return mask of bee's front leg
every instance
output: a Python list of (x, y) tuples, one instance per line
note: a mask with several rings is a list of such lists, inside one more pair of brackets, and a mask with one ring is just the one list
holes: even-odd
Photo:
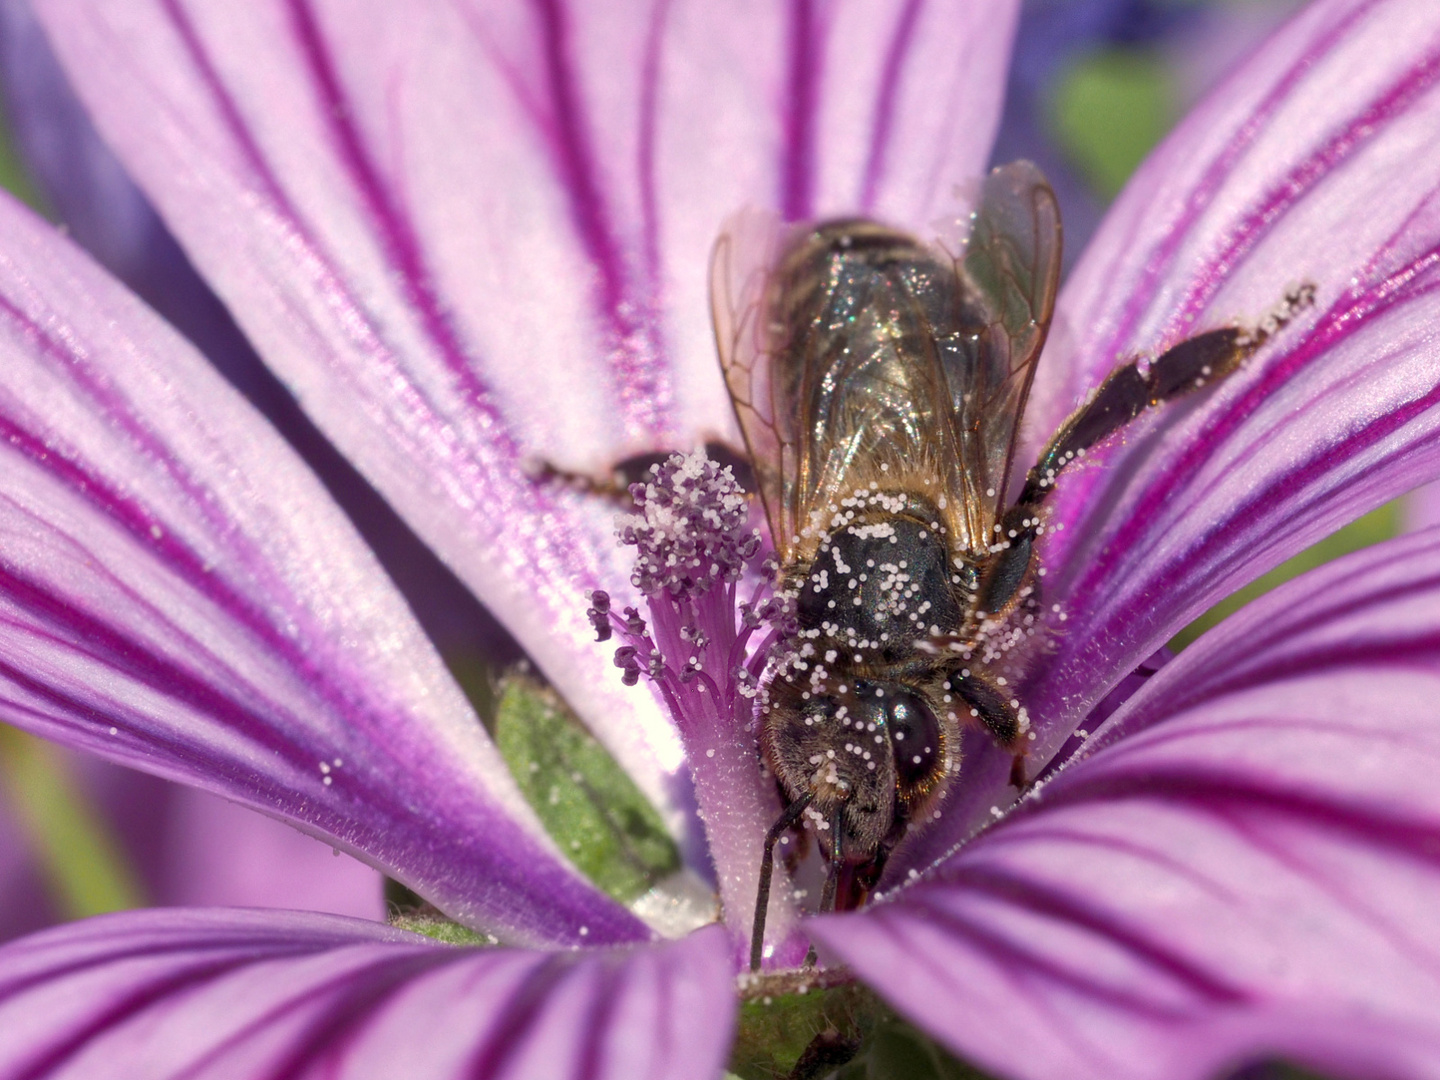
[(970, 709), (972, 719), (978, 722), (1002, 748), (1013, 754), (1010, 783), (1017, 788), (1024, 788), (1026, 784), (1024, 765), (1026, 754), (1028, 726), (1018, 701), (1005, 693), (987, 678), (967, 668), (958, 670), (951, 674), (948, 681), (952, 689)]

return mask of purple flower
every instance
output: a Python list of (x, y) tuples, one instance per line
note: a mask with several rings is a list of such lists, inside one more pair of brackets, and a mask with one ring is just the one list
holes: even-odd
[[(50, 930), (0, 948), (0, 1076), (715, 1076), (725, 1060), (767, 806), (730, 657), (752, 626), (716, 614), (763, 586), (726, 570), (749, 546), (713, 548), (720, 583), (671, 591), (705, 616), (629, 623), (633, 551), (614, 544), (611, 505), (535, 477), (535, 460), (581, 471), (732, 430), (706, 320), (706, 257), (721, 220), (747, 203), (796, 219), (858, 211), (924, 231), (956, 209), (954, 185), (980, 173), (994, 127), (1015, 11), (1002, 3), (514, 5), (42, 0), (40, 17), (100, 129), (254, 344), (319, 427), (513, 633), (683, 835), (692, 779), (727, 920), (668, 942), (576, 874), (547, 837), (410, 612), (316, 478), (189, 345), (54, 231), (8, 202), (0, 207), (0, 710), (13, 724), (266, 811), (361, 857), (507, 947), (461, 950), (371, 923), (326, 916), (209, 909), (124, 914)], [(1440, 208), (1440, 18), (1424, 0), (1313, 5), (1247, 62), (1159, 149), (1118, 202), (1066, 286), (1027, 418), (1027, 455), (1117, 360), (1271, 308), (1291, 284), (1315, 282), (1317, 305), (1214, 392), (1151, 415), (1058, 489), (1044, 553), (1047, 592), (1067, 618), (1025, 691), (1043, 783), (1014, 806), (1004, 756), (975, 739), (941, 818), (895, 854), (884, 900), (854, 914), (776, 925), (851, 968), (903, 1012), (964, 1056), (1018, 1077), (1192, 1077), (1276, 1052), (1346, 1075), (1434, 1076), (1440, 1056), (1440, 799), (1430, 778), (1439, 762), (1440, 538), (1424, 531), (1342, 561), (1270, 594), (1187, 649), (1092, 731), (1092, 712), (1131, 671), (1209, 604), (1343, 522), (1440, 473)], [(631, 638), (621, 670), (596, 644), (585, 598), (599, 588)], [(624, 674), (653, 671), (717, 705), (679, 709)], [(661, 669), (683, 646), (702, 653), (693, 675)], [(659, 523), (644, 505), (633, 535), (654, 549)], [(660, 539), (700, 539), (693, 523)]]

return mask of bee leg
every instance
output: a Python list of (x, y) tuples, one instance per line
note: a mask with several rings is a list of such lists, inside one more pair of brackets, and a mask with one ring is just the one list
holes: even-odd
[(961, 676), (958, 672), (950, 676), (950, 683), (972, 710), (974, 717), (1002, 748), (1013, 752), (1009, 784), (1023, 790), (1028, 784), (1025, 774), (1025, 735), (1017, 706), (997, 688), (986, 680), (975, 675)]
[[(831, 820), (832, 838), (832, 846), (830, 862), (819, 908), (819, 913), (827, 913), (834, 910), (840, 872), (843, 865), (843, 803), (837, 803)], [(812, 942), (801, 966), (807, 969), (814, 967), (818, 959), (816, 947)]]
[(1260, 345), (1254, 334), (1232, 327), (1208, 332), (1179, 343), (1151, 362), (1143, 373), (1136, 361), (1113, 370), (1087, 402), (1064, 422), (1027, 476), (1025, 487), (1008, 517), (1023, 509), (1038, 507), (1048, 495), (1058, 475), (1085, 452), (1138, 417), (1146, 409), (1181, 396), (1227, 376)]
[(1017, 708), (1010, 699), (988, 681), (974, 674), (962, 677), (958, 672), (950, 676), (950, 684), (971, 709), (974, 719), (1006, 750), (1017, 750), (1021, 744), (1023, 736)]
[[(625, 508), (634, 507), (630, 489), (632, 484), (645, 481), (653, 467), (667, 460), (674, 451), (660, 450), (633, 455), (614, 463), (607, 477), (576, 472), (558, 467), (545, 459), (533, 459), (522, 463), (528, 477), (536, 485), (558, 485), (589, 495), (601, 497)], [(757, 491), (753, 470), (746, 456), (722, 442), (711, 440), (702, 444), (706, 455), (722, 467), (730, 467), (733, 476), (747, 494)]]
[(1020, 496), (996, 527), (995, 544), (1005, 546), (994, 555), (982, 576), (976, 602), (978, 612), (992, 617), (1006, 612), (1015, 601), (1031, 564), (1034, 542), (1041, 524), (1038, 511), (1061, 472), (1088, 450), (1129, 423), (1149, 408), (1182, 396), (1228, 376), (1265, 341), (1313, 301), (1313, 286), (1302, 286), (1287, 294), (1282, 304), (1255, 329), (1223, 328), (1182, 341), (1153, 360), (1143, 372), (1135, 361), (1113, 370), (1088, 401), (1066, 420), (1042, 452), (1036, 465), (1030, 470)]
[(813, 793), (806, 792), (788, 806), (767, 833), (764, 844), (753, 927), (750, 963), (750, 970), (756, 973), (760, 968), (762, 956), (764, 932), (773, 872), (773, 858), (774, 848), (779, 839), (799, 818), (813, 797)]
[(1016, 529), (1046, 499), (1059, 473), (1083, 453), (1139, 416), (1144, 410), (1175, 399), (1225, 378), (1271, 337), (1314, 303), (1315, 285), (1307, 283), (1288, 290), (1278, 305), (1253, 328), (1228, 327), (1203, 333), (1176, 344), (1149, 363), (1143, 373), (1136, 361), (1114, 369), (1088, 401), (1066, 420), (1042, 452), (1036, 466), (1030, 470), (1018, 501), (1006, 516), (1005, 530)]
[[(982, 575), (975, 602), (977, 615), (982, 618), (999, 616), (1008, 611), (1015, 603), (1031, 566), (1036, 532), (1028, 517), (1020, 528), (1008, 529), (1007, 546), (995, 554)], [(1008, 513), (1001, 527), (1012, 524)]]
[(1030, 786), (1030, 781), (1026, 775), (1025, 763), (1027, 759), (1025, 753), (1016, 753), (1012, 758), (1009, 785), (1016, 788), (1022, 793)]

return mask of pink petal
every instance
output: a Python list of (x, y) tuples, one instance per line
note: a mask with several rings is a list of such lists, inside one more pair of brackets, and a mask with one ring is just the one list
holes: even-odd
[(222, 3), (53, 1), (39, 5), (59, 54), (106, 136), (258, 347), (325, 432), (514, 633), (656, 801), (668, 801), (680, 745), (656, 702), (623, 689), (583, 615), (589, 588), (621, 589), (630, 571), (610, 536), (613, 507), (530, 482), (524, 466), (533, 459), (601, 471), (628, 453), (730, 432), (732, 422), (714, 360), (704, 288), (708, 251), (723, 218), (747, 202), (802, 215), (865, 208), (925, 217), (952, 202), (950, 186), (981, 168), (995, 124), (1015, 4), (894, 2), (844, 10), (811, 3), (570, 5), (544, 0), (523, 5)]
[(163, 837), (163, 877), (154, 901), (169, 905), (229, 905), (272, 908), (291, 908), (380, 920), (386, 916), (382, 877), (377, 872), (287, 825), (190, 787), (172, 786), (169, 792), (169, 807)]
[(1038, 439), (1117, 361), (1137, 353), (1150, 356), (1185, 336), (1238, 319), (1253, 322), (1275, 306), (1287, 287), (1308, 281), (1318, 286), (1316, 307), (1198, 405), (1170, 405), (1101, 454), (1107, 465), (1077, 468), (1057, 493), (1054, 523), (1066, 529), (1046, 548), (1047, 592), (1066, 607), (1067, 620), (1028, 703), (1041, 732), (1032, 754), (1038, 768), (1109, 688), (1181, 627), (1220, 598), (1347, 521), (1440, 473), (1440, 360), (1434, 330), (1440, 310), (1440, 161), (1431, 144), (1440, 123), (1440, 10), (1424, 0), (1327, 0), (1307, 8), (1201, 106), (1155, 153), (1123, 194), (1067, 286), (1034, 400), (1032, 439)]
[(1411, 492), (1404, 501), (1402, 527), (1408, 530), (1418, 530), (1440, 524), (1440, 482), (1432, 482)]
[(158, 905), (239, 906), (297, 909), (384, 920), (383, 877), (374, 869), (290, 825), (193, 787), (163, 780), (82, 752), (64, 754), (63, 762), (72, 770), (83, 794), (117, 841), (121, 856), (135, 871), (144, 901)]
[(118, 915), (77, 923), (26, 938), (0, 949), (0, 1073), (8, 1077), (179, 1078), (321, 1077), (350, 1080), (404, 1077), (573, 1080), (682, 1080), (719, 1074), (735, 1013), (729, 938), (717, 927), (662, 946), (552, 954), (450, 947), (376, 925), (330, 916), (217, 909), (181, 909)]
[(59, 915), (46, 893), (45, 885), (21, 824), (6, 801), (0, 800), (0, 942), (56, 922)]
[(1440, 729), (1432, 721), (1440, 694), (1440, 533), (1433, 531), (1384, 544), (1323, 568), (1265, 596), (1183, 652), (1131, 699), (1075, 760), (1012, 814), (920, 883), (868, 912), (817, 924), (816, 935), (892, 1002), (959, 1051), (1007, 1075), (1023, 1078), (1199, 1078), (1277, 1052), (1339, 1075), (1432, 1076), (1440, 1047), (1440, 925), (1434, 917), (1440, 879)]
[(456, 916), (521, 940), (578, 942), (582, 923), (601, 941), (644, 936), (640, 924), (581, 880), (554, 852), (464, 698), (371, 554), (295, 455), (191, 348), (51, 229), (8, 200), (0, 201), (0, 358), (6, 374), (0, 397), (0, 717), (26, 729), (169, 778), (186, 781), (299, 825), (404, 880)]

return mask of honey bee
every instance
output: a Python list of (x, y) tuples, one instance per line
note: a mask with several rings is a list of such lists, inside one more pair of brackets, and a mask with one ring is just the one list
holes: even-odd
[(829, 867), (820, 910), (858, 907), (878, 881), (889, 854), (909, 828), (928, 819), (957, 772), (960, 728), (976, 725), (1014, 756), (1013, 782), (1022, 786), (1028, 717), (991, 664), (992, 643), (1035, 590), (1035, 540), (1044, 531), (1042, 505), (1066, 466), (1149, 408), (1225, 377), (1310, 298), (1301, 288), (1258, 329), (1222, 328), (1185, 340), (1149, 362), (1120, 365), (1050, 439), (1012, 504), (1006, 494), (1020, 420), (1053, 311), (1061, 260), (1061, 222), (1054, 193), (1036, 166), (1022, 160), (995, 170), (986, 178), (964, 251), (957, 259), (873, 220), (839, 220), (791, 231), (763, 271), (746, 275), (742, 228), (721, 237), (712, 260), (712, 307), (724, 375), (776, 547), (779, 591), (793, 598), (795, 631), (771, 673), (760, 708), (760, 752), (777, 781), (786, 808), (765, 839), (750, 966), (759, 970), (775, 843), (808, 813)]

